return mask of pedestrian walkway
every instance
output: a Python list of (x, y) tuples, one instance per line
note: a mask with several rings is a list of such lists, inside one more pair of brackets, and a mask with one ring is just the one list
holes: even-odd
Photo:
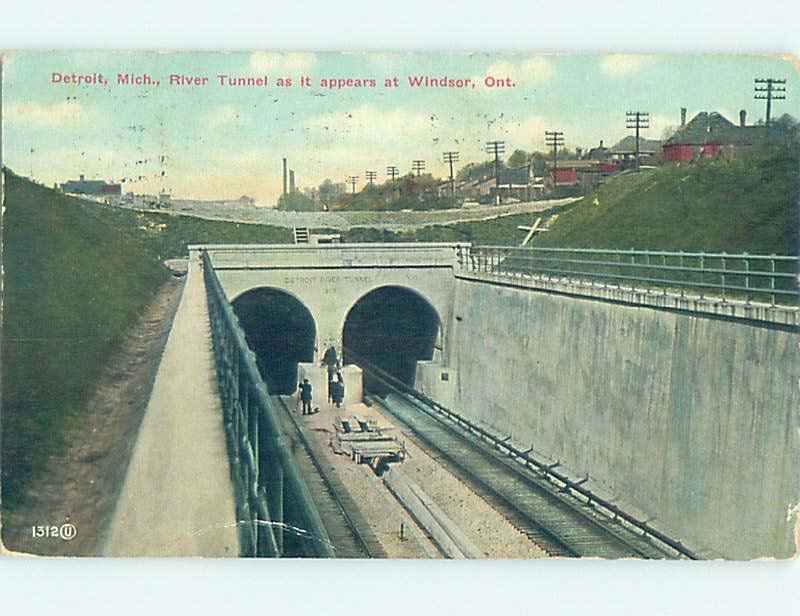
[(239, 556), (235, 515), (235, 496), (230, 476), (222, 413), (217, 391), (204, 282), (196, 251), (189, 264), (186, 284), (163, 355), (125, 479), (102, 551), (105, 556)]

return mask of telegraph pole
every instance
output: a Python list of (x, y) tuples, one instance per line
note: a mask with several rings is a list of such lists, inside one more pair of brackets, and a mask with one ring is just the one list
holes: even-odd
[(358, 183), (359, 176), (349, 176), (346, 183), (350, 183), (352, 187), (352, 194), (355, 195), (357, 181)]
[(414, 160), (412, 163), (412, 168), (418, 177), (420, 176), (421, 172), (425, 170), (425, 160)]
[(547, 146), (552, 147), (553, 151), (553, 173), (554, 185), (553, 183), (554, 191), (557, 187), (557, 165), (558, 147), (563, 147), (565, 142), (564, 139), (564, 133), (561, 131), (545, 131), (545, 142)]
[(754, 99), (761, 100), (766, 100), (766, 111), (765, 124), (770, 125), (771, 117), (772, 100), (785, 100), (785, 89), (786, 79), (764, 78), (755, 78), (754, 93), (755, 91)]
[(455, 197), (454, 171), (453, 164), (459, 160), (459, 151), (448, 151), (443, 153), (444, 161), (449, 163), (450, 177), (451, 192), (451, 196)]
[(496, 187), (499, 187), (499, 171), (500, 155), (504, 153), (505, 145), (504, 141), (488, 141), (486, 144), (486, 152), (494, 155), (494, 171)]
[(377, 173), (376, 171), (372, 171), (366, 170), (368, 171), (365, 171), (366, 178), (370, 186), (374, 185), (373, 184), (373, 182), (377, 177)]
[(649, 112), (631, 111), (626, 111), (626, 128), (631, 129), (635, 129), (635, 169), (637, 173), (640, 169), (640, 130), (649, 128)]
[(399, 171), (397, 166), (387, 166), (387, 171), (386, 169), (387, 176), (389, 176), (393, 182), (399, 175)]

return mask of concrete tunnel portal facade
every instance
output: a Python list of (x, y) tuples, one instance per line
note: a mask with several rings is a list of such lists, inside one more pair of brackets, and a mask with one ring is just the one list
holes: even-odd
[[(345, 365), (359, 363), (356, 358), (360, 357), (385, 370), (406, 384), (414, 384), (418, 362), (442, 361), (446, 356), (452, 329), (455, 245), (441, 244), (424, 244), (404, 248), (394, 245), (333, 245), (322, 248), (302, 246), (218, 246), (208, 248), (217, 276), (239, 319), (249, 344), (259, 359), (259, 366), (271, 393), (284, 394), (295, 392), (299, 365), (320, 365), (326, 349), (333, 347)], [(367, 380), (367, 389), (381, 391), (378, 383)]]
[[(344, 316), (337, 339), (342, 345), (323, 345), (317, 335), (317, 320), (303, 301), (287, 291), (271, 287), (260, 287), (248, 290), (233, 299), (232, 304), (250, 347), (256, 355), (259, 368), (270, 392), (276, 394), (290, 394), (295, 391), (299, 364), (304, 363), (319, 363), (328, 346), (334, 346), (343, 364), (359, 364), (362, 359), (384, 370), (407, 385), (413, 385), (418, 361), (430, 361), (442, 346), (442, 326), (439, 314), (429, 301), (416, 290), (397, 285), (386, 285), (373, 288), (354, 300)], [(385, 387), (381, 383), (367, 378), (365, 385), (370, 391), (385, 392)]]

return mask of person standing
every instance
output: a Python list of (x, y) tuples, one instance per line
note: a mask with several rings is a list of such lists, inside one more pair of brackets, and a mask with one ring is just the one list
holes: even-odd
[(312, 397), (312, 387), (307, 378), (300, 384), (300, 397), (302, 404), (302, 415), (312, 414), (312, 409), (311, 405)]
[(339, 367), (339, 361), (335, 347), (331, 346), (326, 350), (322, 359), (322, 365), (326, 367), (328, 379), (328, 402), (333, 402), (334, 398), (333, 394), (335, 389), (334, 376)]
[(333, 383), (333, 401), (336, 405), (337, 408), (340, 408), (343, 402), (345, 393), (345, 389), (344, 380), (341, 372), (337, 372), (337, 379), (335, 383)]

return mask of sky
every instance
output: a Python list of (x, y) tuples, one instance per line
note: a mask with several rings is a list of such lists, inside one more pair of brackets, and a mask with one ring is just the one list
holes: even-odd
[[(260, 206), (273, 206), (282, 189), (281, 159), (285, 156), (300, 188), (316, 186), (327, 177), (338, 183), (355, 174), (363, 186), (367, 170), (375, 170), (383, 182), (388, 164), (407, 174), (414, 159), (426, 160), (426, 170), (444, 178), (448, 172), (442, 152), (459, 151), (461, 165), (486, 159), (485, 141), (504, 140), (507, 156), (516, 149), (544, 150), (544, 130), (562, 130), (567, 148), (611, 145), (626, 136), (625, 111), (649, 111), (651, 120), (642, 136), (657, 139), (680, 122), (680, 107), (687, 107), (690, 120), (699, 111), (718, 111), (736, 123), (740, 108), (748, 112), (748, 124), (764, 118), (764, 101), (753, 100), (754, 77), (786, 78), (786, 100), (774, 102), (773, 115), (800, 115), (800, 80), (796, 61), (775, 56), (715, 55), (597, 55), (306, 53), (7, 52), (2, 61), (2, 161), (15, 172), (50, 185), (79, 177), (123, 182), (123, 192), (154, 194), (167, 189), (175, 198), (228, 199), (251, 195)], [(408, 76), (471, 80), (473, 88), (410, 88)], [(245, 78), (268, 77), (268, 86), (220, 86), (218, 75)], [(321, 80), (375, 80), (375, 87), (330, 87)], [(58, 75), (102, 75), (107, 83), (66, 83)], [(117, 75), (147, 75), (159, 84), (119, 85)], [(169, 84), (169, 75), (209, 78), (205, 86)], [(504, 83), (503, 87), (487, 85), (486, 77)], [(292, 79), (292, 86), (279, 85), (278, 79)]]

